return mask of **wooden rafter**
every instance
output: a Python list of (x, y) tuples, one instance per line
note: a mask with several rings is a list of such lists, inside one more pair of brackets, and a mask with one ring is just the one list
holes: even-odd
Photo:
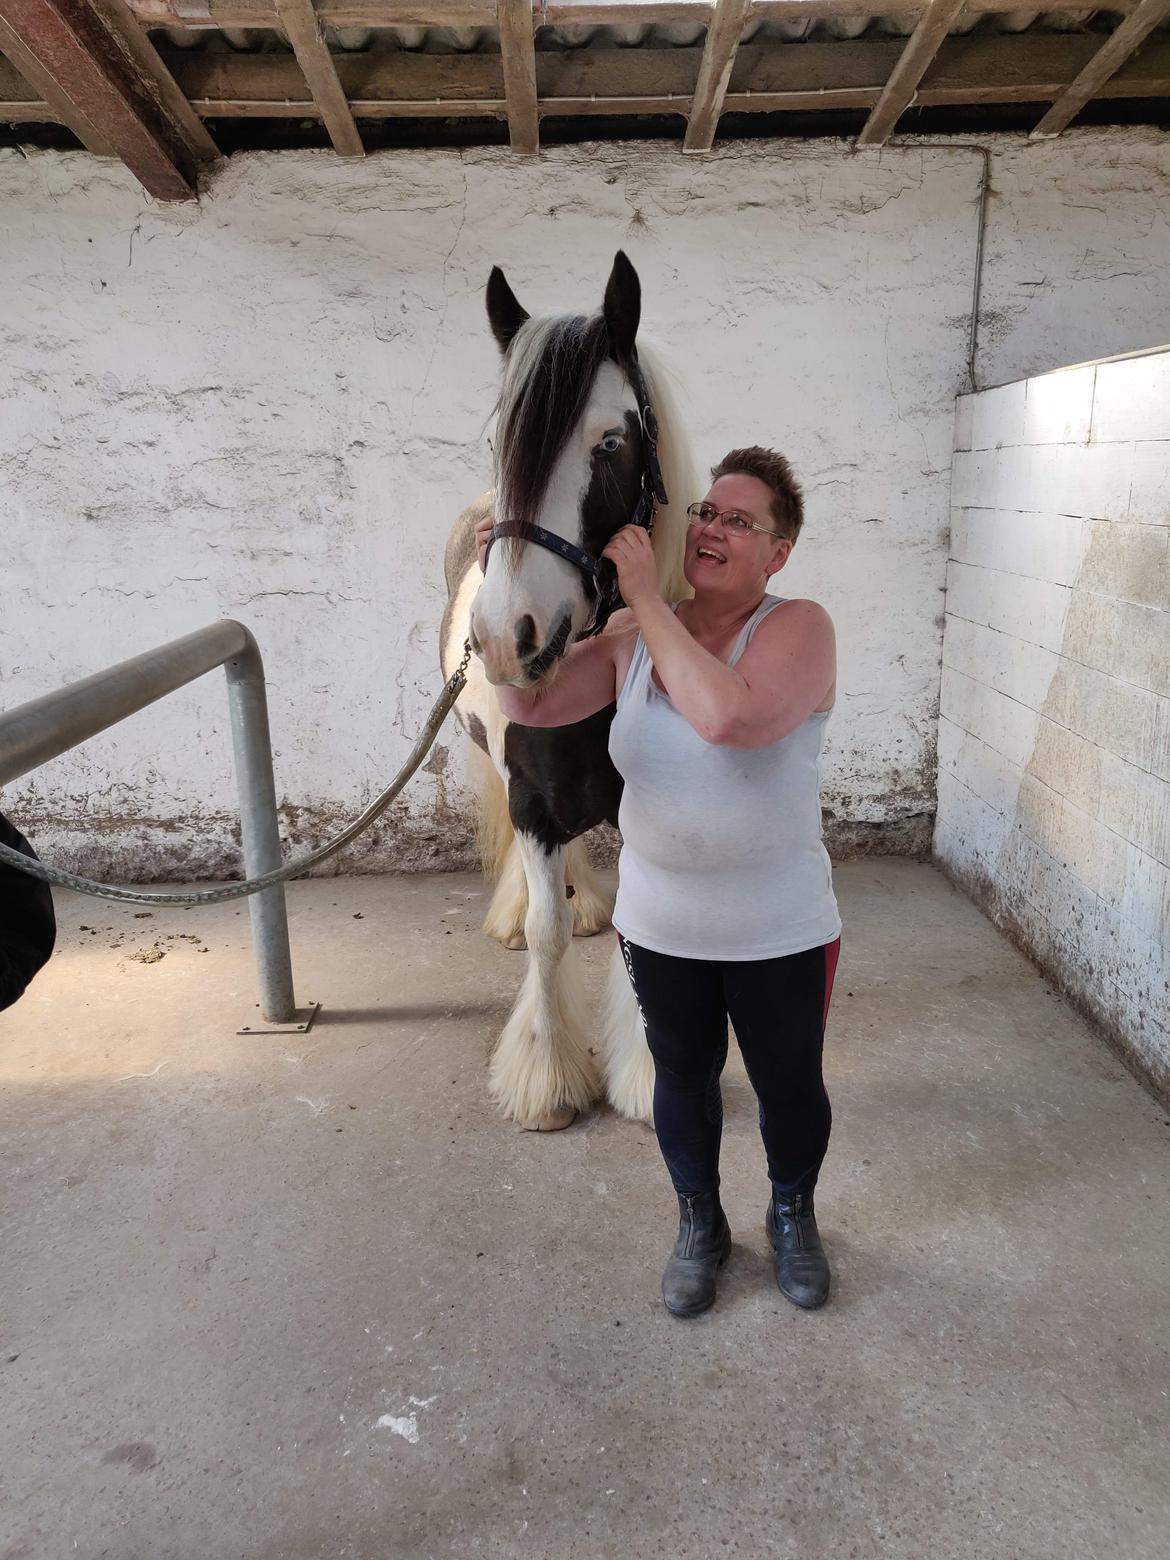
[[(740, 46), (724, 104), (726, 110), (868, 109), (875, 105), (902, 49), (900, 39), (868, 37), (851, 41), (780, 46), (751, 44)], [(506, 117), (500, 56), (480, 53), (434, 55), (375, 47), (361, 53), (336, 55), (339, 78), (355, 118)], [(1039, 34), (948, 37), (919, 90), (918, 102), (928, 105), (1034, 102), (1057, 97), (1093, 57), (1098, 40), (1090, 34)], [(539, 51), (536, 57), (540, 108), (546, 113), (581, 115), (688, 112), (702, 50), (678, 48)], [(225, 49), (185, 50), (164, 46), (163, 59), (198, 113), (207, 117), (313, 117), (316, 110), (295, 59), (284, 53), (243, 54)], [(1170, 94), (1170, 39), (1157, 38), (1121, 68), (1110, 84), (1111, 95), (1121, 98), (1150, 98)], [(23, 102), (19, 117), (28, 118), (26, 94), (0, 68), (0, 122), (9, 116), (6, 102)]]
[[(779, 45), (751, 43), (739, 47), (723, 103), (724, 111), (801, 111), (870, 110), (877, 104), (904, 48), (901, 39), (873, 35), (853, 40)], [(426, 54), (374, 46), (368, 50), (334, 55), (340, 85), (355, 119), (507, 118), (502, 57), (496, 53)], [(981, 33), (946, 38), (917, 91), (916, 102), (924, 106), (1026, 103), (1057, 100), (1094, 59), (1100, 40), (1095, 34), (1030, 32), (1019, 35)], [(542, 113), (576, 117), (648, 114), (686, 116), (694, 95), (703, 53), (702, 48), (549, 50), (536, 52), (536, 84)], [(238, 53), (211, 39), (207, 47), (195, 50), (160, 44), (162, 63), (193, 113), (205, 118), (320, 118), (297, 59), (285, 52)], [(1120, 66), (1107, 85), (1110, 99), (1149, 99), (1170, 96), (1170, 37), (1158, 33)], [(69, 122), (31, 81), (0, 56), (0, 122)]]
[(311, 0), (275, 0), (277, 14), (337, 154), (345, 156), (364, 156), (364, 148), (339, 79), (333, 57), (324, 39), (320, 22)]
[(965, 0), (930, 0), (871, 114), (857, 139), (858, 147), (882, 145), (888, 139), (901, 115), (914, 100), (918, 87), (965, 4)]
[(0, 52), (20, 74), (31, 89), (44, 99), (48, 111), (46, 118), (65, 124), (88, 150), (96, 155), (111, 157), (116, 155), (111, 144), (83, 110), (58, 83), (55, 74), (32, 47), (27, 47), (20, 36), (7, 21), (2, 7), (0, 7)]
[(202, 131), (200, 150), (192, 148), (183, 120), (169, 112), (164, 92), (148, 67), (154, 50), (135, 46), (118, 34), (117, 17), (92, 0), (0, 0), (0, 47), (32, 87), (43, 95), (58, 117), (73, 130), (92, 152), (120, 157), (150, 193), (161, 200), (191, 199), (195, 192), (195, 166), (210, 144)]
[(684, 140), (684, 151), (688, 153), (705, 153), (711, 148), (745, 24), (752, 7), (751, 0), (718, 0), (707, 33)]
[(533, 0), (498, 0), (497, 12), (499, 37), (510, 144), (514, 152), (526, 155), (535, 154), (539, 148), (539, 113), (537, 91)]
[(1139, 4), (1108, 38), (1090, 62), (1052, 105), (1031, 133), (1031, 139), (1045, 139), (1057, 136), (1139, 48), (1151, 32), (1170, 12), (1170, 0), (1140, 0)]
[(137, 21), (127, 0), (96, 0), (98, 8), (116, 34), (120, 44), (131, 56), (143, 76), (153, 87), (161, 106), (192, 155), (200, 163), (210, 163), (220, 160), (222, 155), (162, 60), (155, 47)]

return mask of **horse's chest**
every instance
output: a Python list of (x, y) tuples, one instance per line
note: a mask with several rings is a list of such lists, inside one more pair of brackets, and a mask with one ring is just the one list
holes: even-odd
[(567, 843), (601, 822), (616, 823), (623, 783), (609, 756), (608, 743), (614, 705), (585, 720), (568, 726), (543, 729), (510, 724), (505, 732), (504, 755), (508, 778), (509, 810), (514, 827), (552, 848)]

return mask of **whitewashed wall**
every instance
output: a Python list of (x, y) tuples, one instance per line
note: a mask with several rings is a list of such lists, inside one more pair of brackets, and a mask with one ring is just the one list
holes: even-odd
[[(681, 369), (699, 458), (709, 463), (735, 442), (763, 440), (789, 452), (808, 490), (808, 526), (783, 588), (823, 599), (838, 620), (843, 677), (824, 775), (830, 837), (842, 848), (924, 848), (930, 839), (954, 395), (964, 388), (981, 156), (959, 145), (855, 155), (845, 143), (756, 141), (693, 160), (664, 143), (563, 148), (523, 162), (498, 149), (382, 154), (355, 164), (321, 152), (232, 158), (196, 207), (150, 204), (122, 168), (81, 155), (0, 150), (0, 526), (6, 553), (0, 600), (0, 702), (11, 704), (220, 616), (239, 616), (255, 630), (268, 659), (278, 775), (290, 840), (313, 839), (361, 806), (402, 759), (435, 692), (442, 546), (452, 516), (488, 482), (485, 422), (495, 392), (496, 360), (480, 301), (490, 264), (501, 262), (529, 307), (594, 307), (615, 248), (625, 246), (644, 276), (646, 323)], [(1164, 217), (1170, 201), (1170, 143), (1154, 132), (1089, 131), (1034, 148), (1011, 138), (993, 142), (980, 374), (999, 378), (1170, 336)], [(216, 873), (233, 860), (233, 802), (222, 690), (211, 679), (7, 790), (3, 801), (53, 857), (124, 877)], [(442, 748), (387, 824), (341, 863), (343, 869), (451, 864), (469, 859), (460, 749)]]
[(952, 533), (939, 738), (939, 807), (936, 847), (939, 858), (1122, 1042), (1163, 1090), (1170, 1084), (1170, 349), (1016, 382), (959, 400), (956, 424)]

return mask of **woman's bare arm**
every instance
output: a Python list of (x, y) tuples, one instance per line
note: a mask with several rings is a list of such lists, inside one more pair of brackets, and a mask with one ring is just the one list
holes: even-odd
[(583, 720), (603, 709), (616, 699), (615, 648), (620, 637), (608, 632), (576, 644), (570, 649), (555, 676), (535, 687), (523, 690), (510, 686), (498, 686), (496, 691), (501, 710), (513, 723), (535, 727), (551, 727), (567, 725)]
[[(513, 723), (536, 727), (551, 727), (571, 724), (595, 714), (616, 698), (615, 638), (623, 632), (628, 634), (637, 630), (630, 612), (623, 610), (613, 615), (603, 634), (572, 646), (555, 675), (536, 687), (522, 690), (511, 686), (496, 687), (497, 697), (502, 712)], [(475, 538), (480, 568), (485, 569), (487, 548), (496, 517), (488, 515), (476, 527)]]
[(835, 684), (835, 643), (832, 622), (822, 606), (807, 600), (788, 601), (764, 620), (735, 668), (730, 666), (701, 646), (662, 598), (649, 536), (637, 527), (625, 526), (608, 542), (603, 554), (615, 564), (623, 596), (630, 606), (658, 677), (680, 713), (706, 742), (745, 749), (772, 744), (796, 728), (829, 697)]

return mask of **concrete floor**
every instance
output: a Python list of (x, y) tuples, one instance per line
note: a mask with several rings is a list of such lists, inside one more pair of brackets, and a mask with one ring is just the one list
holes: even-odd
[[(724, 1181), (736, 1246), (712, 1314), (683, 1324), (660, 1309), (657, 1278), (674, 1233), (673, 1203), (651, 1132), (601, 1112), (561, 1136), (520, 1135), (485, 1102), (485, 1060), (522, 966), (476, 931), (484, 897), (474, 877), (320, 880), (292, 886), (290, 900), (299, 991), (326, 1004), (311, 1035), (240, 1039), (233, 1030), (254, 1011), (247, 917), (232, 906), (151, 916), (62, 895), (60, 951), (21, 1004), (0, 1019), (0, 1556), (5, 1560), (298, 1560), (302, 1557), (595, 1556), (945, 1557), (1162, 1560), (1170, 1553), (1169, 1239), (1170, 1121), (1020, 955), (930, 866), (878, 859), (837, 871), (846, 931), (826, 1063), (837, 1123), (819, 1201), (836, 1287), (826, 1311), (800, 1314), (773, 1290), (761, 1224), (766, 1188), (751, 1099), (737, 1060), (728, 1066)], [(609, 937), (576, 944), (599, 990)]]

